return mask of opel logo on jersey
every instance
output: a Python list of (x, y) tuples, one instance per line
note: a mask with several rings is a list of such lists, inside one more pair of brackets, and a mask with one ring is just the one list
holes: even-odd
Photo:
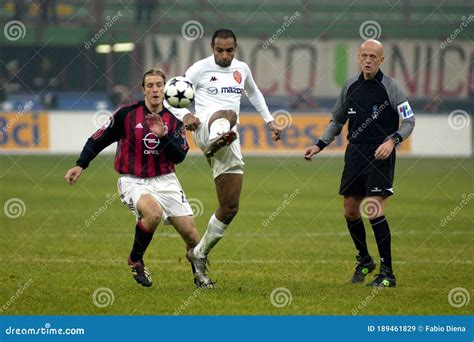
[(207, 88), (207, 93), (211, 95), (216, 95), (218, 93), (218, 89), (215, 87), (211, 87)]
[(157, 137), (155, 133), (149, 132), (151, 133), (146, 134), (144, 138), (143, 139), (144, 145), (149, 149), (154, 149), (159, 145), (160, 141)]

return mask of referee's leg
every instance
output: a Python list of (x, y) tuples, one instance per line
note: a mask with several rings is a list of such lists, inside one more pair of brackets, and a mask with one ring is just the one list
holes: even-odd
[(376, 268), (376, 264), (369, 254), (366, 241), (366, 234), (363, 220), (361, 216), (360, 207), (364, 197), (362, 196), (344, 195), (344, 214), (349, 232), (356, 248), (358, 252), (357, 259), (358, 263), (351, 278), (351, 283), (363, 283), (366, 276)]
[(388, 197), (380, 196), (369, 196), (365, 202), (365, 205), (370, 205), (375, 206), (375, 210), (364, 210), (367, 214), (373, 230), (377, 244), (381, 263), (380, 272), (377, 278), (372, 282), (367, 285), (371, 286), (383, 286), (392, 287), (396, 286), (396, 281), (392, 267), (391, 242), (391, 234), (388, 222), (386, 221), (384, 210)]
[(360, 213), (360, 207), (364, 197), (360, 196), (344, 195), (344, 214), (349, 232), (356, 248), (358, 252), (358, 260), (360, 259), (361, 262), (369, 262), (371, 259), (367, 248), (365, 227)]
[(359, 208), (361, 203), (364, 198), (363, 196), (356, 196), (344, 195), (344, 215), (347, 220), (356, 220), (360, 218), (361, 217)]

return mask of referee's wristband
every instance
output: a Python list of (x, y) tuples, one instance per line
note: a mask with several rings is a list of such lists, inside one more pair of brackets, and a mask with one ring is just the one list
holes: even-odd
[(397, 145), (403, 141), (403, 139), (401, 135), (397, 132), (395, 133), (389, 138)]
[(315, 145), (319, 147), (322, 150), (328, 145), (323, 141), (319, 139), (318, 140)]

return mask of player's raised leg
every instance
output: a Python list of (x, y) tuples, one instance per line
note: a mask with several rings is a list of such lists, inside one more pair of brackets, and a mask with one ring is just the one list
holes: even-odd
[(220, 174), (215, 180), (216, 189), (219, 205), (219, 207), (209, 220), (208, 227), (204, 235), (199, 243), (194, 250), (193, 256), (195, 261), (196, 273), (200, 272), (204, 274), (206, 270), (205, 268), (208, 254), (223, 236), (226, 229), (238, 212), (239, 206), (239, 202), (243, 180), (243, 174)]
[(128, 259), (128, 265), (130, 266), (134, 279), (143, 286), (148, 287), (152, 286), (152, 278), (143, 261), (143, 256), (153, 237), (153, 235), (161, 219), (163, 211), (159, 203), (149, 194), (143, 194), (138, 201), (137, 206), (138, 212), (140, 215), (135, 228), (135, 236), (132, 250)]
[(364, 281), (366, 275), (374, 270), (376, 266), (375, 262), (369, 254), (367, 246), (365, 227), (360, 212), (360, 205), (364, 198), (363, 196), (354, 196), (344, 195), (344, 214), (351, 237), (358, 252), (356, 258), (358, 262), (351, 279), (351, 283), (360, 283)]
[(210, 158), (214, 156), (215, 153), (223, 147), (231, 144), (237, 137), (237, 133), (230, 129), (235, 126), (237, 122), (237, 115), (235, 111), (229, 110), (221, 110), (212, 114), (208, 122), (209, 134), (209, 138), (207, 147), (204, 151), (206, 158)]

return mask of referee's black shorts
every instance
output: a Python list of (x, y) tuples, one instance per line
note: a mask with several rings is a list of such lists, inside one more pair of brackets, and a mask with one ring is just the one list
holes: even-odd
[(360, 196), (364, 197), (373, 196), (378, 196), (387, 197), (393, 195), (393, 183), (396, 153), (394, 149), (390, 156), (383, 160), (375, 160), (374, 153), (380, 144), (350, 144), (347, 147), (344, 158), (345, 164), (341, 180), (339, 194), (350, 196)]

